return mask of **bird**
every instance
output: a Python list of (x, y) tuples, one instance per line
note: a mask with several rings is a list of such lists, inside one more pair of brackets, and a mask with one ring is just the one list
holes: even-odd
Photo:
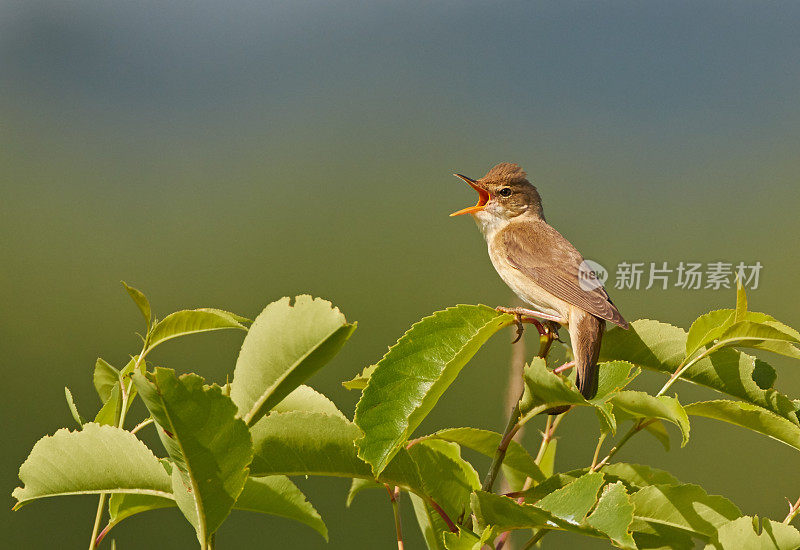
[(493, 166), (484, 177), (476, 180), (460, 174), (454, 174), (478, 192), (478, 201), (476, 205), (454, 212), (451, 216), (471, 214), (485, 238), (491, 262), (501, 278), (520, 299), (535, 309), (497, 307), (498, 311), (514, 314), (519, 324), (523, 317), (537, 318), (565, 327), (569, 333), (576, 370), (576, 386), (585, 399), (596, 396), (598, 380), (598, 358), (606, 321), (628, 330), (629, 324), (622, 316), (594, 272), (574, 246), (545, 220), (541, 198), (537, 188), (528, 181), (526, 172), (517, 164), (504, 162)]

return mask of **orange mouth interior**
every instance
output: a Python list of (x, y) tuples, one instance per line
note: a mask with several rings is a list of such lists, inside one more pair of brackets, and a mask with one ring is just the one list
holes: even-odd
[(450, 214), (451, 217), (466, 214), (472, 214), (483, 210), (490, 199), (489, 193), (484, 189), (477, 185), (475, 181), (467, 177), (460, 174), (454, 174), (455, 176), (460, 178), (476, 190), (479, 196), (477, 204), (471, 207), (468, 207)]

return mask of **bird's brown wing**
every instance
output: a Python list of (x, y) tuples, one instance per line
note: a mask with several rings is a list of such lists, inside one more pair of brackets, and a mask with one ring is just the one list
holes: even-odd
[(532, 280), (536, 284), (565, 302), (582, 309), (598, 317), (609, 321), (627, 329), (628, 324), (611, 301), (603, 286), (595, 279), (596, 287), (589, 290), (582, 288), (579, 279), (579, 268), (584, 259), (576, 249), (557, 231), (545, 222), (539, 220), (532, 222), (513, 222), (499, 232), (495, 238), (500, 240), (509, 263)]

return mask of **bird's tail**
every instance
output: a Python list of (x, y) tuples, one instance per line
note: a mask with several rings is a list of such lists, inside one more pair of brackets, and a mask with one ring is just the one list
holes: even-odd
[(586, 399), (590, 399), (596, 395), (598, 382), (598, 369), (597, 362), (599, 355), (605, 324), (604, 320), (586, 312), (573, 310), (570, 317), (569, 331), (576, 368), (576, 384), (580, 392)]

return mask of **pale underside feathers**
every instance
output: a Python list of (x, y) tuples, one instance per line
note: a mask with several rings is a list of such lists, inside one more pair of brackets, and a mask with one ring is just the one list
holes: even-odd
[[(600, 285), (591, 290), (586, 290), (579, 284), (579, 268), (584, 259), (576, 249), (557, 231), (542, 220), (531, 221), (527, 220), (523, 223), (511, 222), (495, 236), (504, 246), (508, 261), (512, 266), (531, 279), (532, 282), (565, 302), (627, 329), (628, 324), (611, 301), (605, 289)], [(493, 170), (505, 165), (498, 165)]]

